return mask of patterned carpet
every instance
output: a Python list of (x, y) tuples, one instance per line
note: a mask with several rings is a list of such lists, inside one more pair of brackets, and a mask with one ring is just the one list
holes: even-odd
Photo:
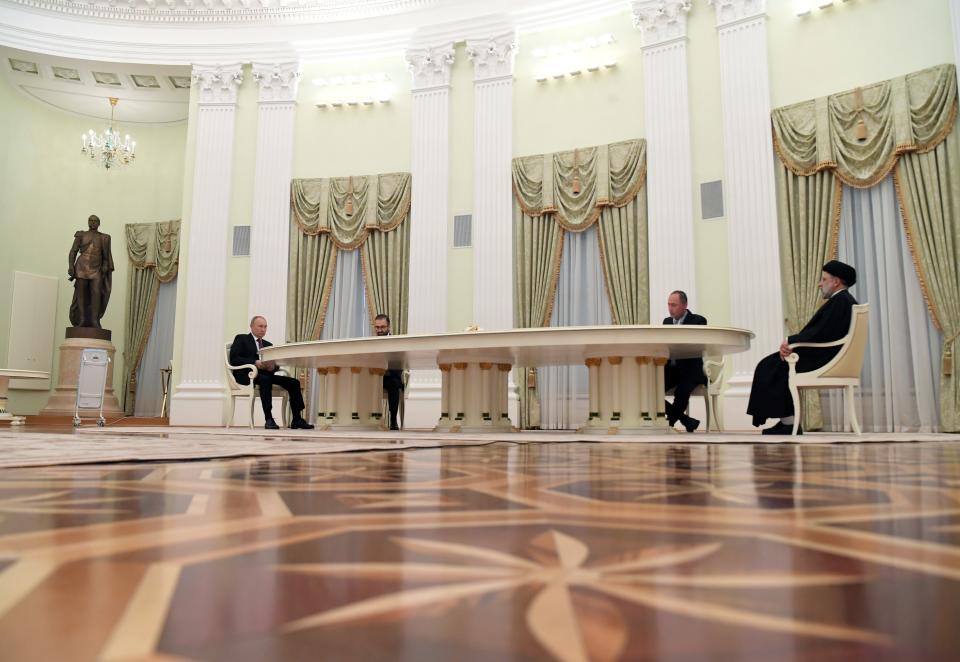
[[(461, 661), (550, 660), (569, 662), (628, 660), (955, 660), (960, 639), (960, 444), (939, 442), (813, 445), (642, 444), (638, 443), (527, 443), (182, 463), (0, 469), (0, 658), (15, 660), (454, 660)], [(80, 443), (93, 444), (111, 439), (109, 431), (78, 435)]]
[(447, 434), (427, 432), (359, 432), (353, 433), (289, 430), (270, 432), (259, 429), (237, 428), (137, 427), (87, 427), (57, 432), (39, 432), (26, 429), (0, 429), (0, 468), (133, 461), (167, 461), (255, 456), (320, 454), (363, 451), (486, 445), (497, 442), (524, 443), (539, 442), (646, 443), (772, 444), (873, 443), (938, 441), (960, 441), (958, 435), (907, 433), (865, 434), (859, 437), (851, 434), (814, 433), (795, 438), (783, 436), (762, 436), (757, 433), (698, 433), (694, 435), (672, 432), (661, 435), (620, 435), (615, 437), (579, 434), (571, 432), (535, 432), (488, 434)]

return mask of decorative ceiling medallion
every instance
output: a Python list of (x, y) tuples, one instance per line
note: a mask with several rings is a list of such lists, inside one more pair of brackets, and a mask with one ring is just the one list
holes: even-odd
[(330, 22), (377, 17), (414, 11), (440, 5), (442, 0), (203, 0), (199, 2), (192, 0), (128, 0), (122, 4), (113, 0), (102, 2), (86, 0), (6, 0), (27, 7), (87, 18), (142, 22), (179, 23), (199, 22), (206, 23), (241, 23), (274, 21), (309, 22)]
[(37, 76), (39, 76), (39, 70), (38, 65), (34, 62), (26, 61), (13, 58), (8, 58), (11, 69), (20, 73)]

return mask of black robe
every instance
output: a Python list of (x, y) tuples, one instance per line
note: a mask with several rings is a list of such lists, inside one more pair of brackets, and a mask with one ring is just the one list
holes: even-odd
[[(766, 357), (759, 362), (755, 370), (747, 411), (753, 418), (753, 425), (760, 427), (770, 418), (780, 418), (795, 415), (788, 384), (789, 371), (788, 364), (777, 352)], [(853, 307), (857, 302), (848, 290), (842, 290), (834, 295), (823, 304), (800, 332), (787, 338), (788, 344), (803, 343), (823, 343), (839, 340), (849, 332)], [(797, 372), (805, 372), (817, 369), (828, 363), (839, 351), (839, 347), (825, 348), (799, 348), (796, 352), (799, 357)]]

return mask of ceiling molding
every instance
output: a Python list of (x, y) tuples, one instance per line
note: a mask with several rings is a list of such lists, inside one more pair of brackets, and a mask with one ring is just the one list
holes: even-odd
[(216, 24), (298, 22), (321, 23), (363, 19), (413, 11), (436, 6), (442, 0), (128, 0), (123, 4), (114, 1), (80, 0), (4, 0), (6, 2), (34, 9), (87, 19), (149, 23), (181, 23)]
[[(406, 49), (488, 38), (514, 29), (521, 34), (580, 24), (618, 13), (628, 14), (629, 4), (623, 0), (371, 0), (302, 0), (306, 9), (315, 4), (327, 13), (291, 22), (276, 17), (237, 22), (230, 17), (266, 3), (282, 2), (275, 11), (292, 13), (296, 3), (298, 16), (307, 17), (297, 0), (249, 0), (246, 8), (240, 0), (228, 0), (240, 9), (220, 9), (204, 19), (173, 29), (171, 25), (149, 19), (152, 13), (137, 13), (136, 8), (149, 0), (85, 0), (89, 12), (117, 9), (133, 1), (135, 9), (123, 12), (126, 17), (118, 20), (79, 11), (80, 0), (0, 0), (0, 46), (63, 57), (119, 62), (184, 65), (245, 61), (335, 60), (401, 56)], [(189, 0), (208, 9), (225, 0)], [(151, 0), (157, 12), (169, 0)], [(170, 0), (176, 4), (187, 0)]]

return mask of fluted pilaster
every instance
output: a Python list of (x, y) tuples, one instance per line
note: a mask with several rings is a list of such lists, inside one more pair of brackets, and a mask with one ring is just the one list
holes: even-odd
[(694, 247), (691, 138), (686, 45), (686, 15), (690, 9), (690, 0), (644, 0), (631, 3), (635, 26), (642, 32), (648, 172), (647, 179), (650, 307), (650, 320), (662, 318), (668, 293), (679, 288), (689, 295), (691, 308), (696, 306), (696, 273)]
[(253, 75), (259, 86), (258, 121), (251, 236), (249, 295), (248, 316), (259, 314), (265, 316), (270, 324), (270, 336), (281, 341), (286, 339), (286, 303), (288, 262), (290, 185), (292, 165), (294, 125), (297, 89), (301, 75), (299, 62), (253, 63)]
[(764, 0), (709, 0), (716, 7), (719, 38), (722, 114), (730, 273), (731, 325), (751, 329), (756, 335), (750, 351), (733, 356), (734, 375), (730, 383), (734, 393), (748, 389), (754, 367), (759, 359), (777, 348), (783, 336), (782, 299), (775, 190), (774, 158), (770, 124), (770, 96), (767, 49), (766, 4)]
[(185, 277), (186, 295), (181, 376), (171, 408), (171, 423), (177, 425), (222, 425), (224, 392), (223, 375), (224, 301), (237, 90), (242, 82), (242, 68), (240, 64), (229, 65), (195, 66), (192, 73), (194, 84), (198, 86), (198, 104), (193, 191), (189, 217)]
[[(455, 53), (452, 42), (434, 47), (409, 49), (405, 57), (413, 80), (412, 99), (412, 144), (411, 148), (412, 202), (411, 212), (408, 333), (434, 333), (446, 331), (447, 299), (447, 220), (449, 212), (450, 73)], [(413, 428), (433, 428), (440, 415), (441, 380), (439, 369), (411, 371), (408, 387), (405, 426)]]
[(512, 192), (511, 179), (513, 67), (517, 46), (515, 33), (511, 32), (494, 38), (468, 41), (466, 51), (474, 66), (474, 105), (475, 109), (473, 238), (474, 260), (474, 323), (487, 330), (513, 328), (512, 246)]

